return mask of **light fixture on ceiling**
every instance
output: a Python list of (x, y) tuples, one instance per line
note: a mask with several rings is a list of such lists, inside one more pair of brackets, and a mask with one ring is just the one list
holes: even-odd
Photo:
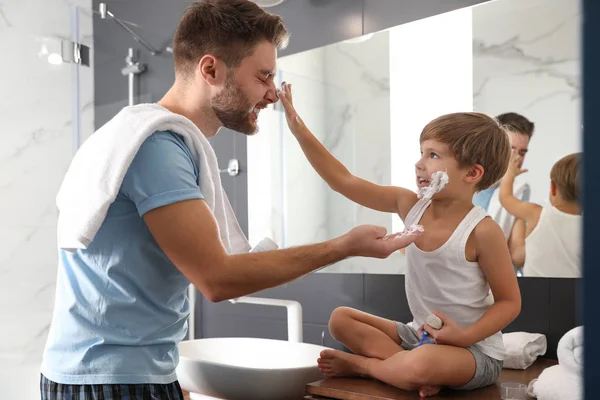
[(255, 3), (264, 8), (272, 7), (280, 4), (284, 2), (286, 0), (253, 0)]
[(373, 35), (373, 33), (370, 33), (365, 35), (349, 39), (343, 41), (344, 43), (353, 44), (361, 43), (366, 41), (370, 39)]

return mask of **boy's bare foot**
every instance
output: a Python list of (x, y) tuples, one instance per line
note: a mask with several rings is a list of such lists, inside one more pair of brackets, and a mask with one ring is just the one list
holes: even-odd
[(363, 377), (367, 376), (367, 369), (366, 364), (368, 359), (362, 356), (347, 353), (337, 350), (325, 350), (320, 353), (321, 357), (317, 360), (319, 368), (324, 375), (328, 378), (333, 377), (339, 377), (358, 376)]
[(436, 386), (424, 386), (419, 389), (419, 394), (421, 398), (429, 397), (434, 396), (440, 392), (441, 388), (442, 387)]

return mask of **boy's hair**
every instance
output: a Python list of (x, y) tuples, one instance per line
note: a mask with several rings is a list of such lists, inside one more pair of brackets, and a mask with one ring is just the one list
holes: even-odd
[(484, 168), (484, 175), (474, 188), (479, 191), (489, 188), (503, 177), (508, 167), (511, 151), (511, 147), (508, 135), (495, 119), (483, 113), (470, 112), (448, 114), (438, 117), (425, 126), (420, 137), (420, 142), (433, 139), (449, 146), (451, 152), (461, 168), (467, 168), (479, 164)]
[(178, 25), (173, 41), (173, 50), (176, 75), (185, 78), (192, 74), (201, 58), (207, 54), (211, 54), (223, 61), (228, 68), (236, 68), (244, 58), (251, 55), (259, 42), (264, 40), (270, 42), (279, 49), (284, 48), (288, 44), (289, 36), (281, 17), (267, 12), (251, 0), (201, 0), (188, 5)]
[(553, 165), (550, 175), (551, 182), (555, 185), (563, 200), (570, 202), (577, 202), (579, 199), (579, 173), (581, 157), (581, 153), (573, 153), (562, 158)]
[(517, 113), (511, 112), (499, 114), (496, 118), (501, 126), (508, 131), (522, 134), (528, 136), (529, 140), (533, 136), (535, 124), (529, 120), (525, 117)]

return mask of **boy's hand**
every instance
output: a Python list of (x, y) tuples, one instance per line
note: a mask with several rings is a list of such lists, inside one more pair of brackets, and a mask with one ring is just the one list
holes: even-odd
[(467, 330), (456, 324), (451, 318), (440, 312), (434, 311), (433, 313), (441, 319), (443, 323), (442, 329), (437, 330), (426, 323), (418, 330), (419, 338), (423, 329), (428, 333), (430, 337), (434, 338), (438, 344), (449, 345), (460, 347), (467, 347), (473, 344), (469, 338)]
[(297, 133), (299, 128), (304, 126), (304, 125), (293, 105), (293, 100), (291, 88), (291, 84), (284, 82), (282, 84), (282, 89), (278, 91), (278, 96), (284, 108), (287, 122), (289, 127), (291, 131), (294, 135)]
[(519, 165), (520, 157), (517, 153), (513, 152), (512, 151), (511, 156), (508, 168), (505, 175), (505, 178), (510, 178), (514, 179), (515, 177), (524, 173), (528, 171), (527, 169), (520, 169)]

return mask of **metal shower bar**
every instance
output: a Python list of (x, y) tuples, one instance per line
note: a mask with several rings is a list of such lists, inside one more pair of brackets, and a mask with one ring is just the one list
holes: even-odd
[(156, 55), (160, 52), (157, 50), (141, 37), (137, 34), (119, 19), (114, 16), (107, 8), (106, 3), (99, 3), (99, 14), (102, 19), (107, 19), (108, 16), (123, 29), (133, 36), (133, 38), (141, 44), (153, 55)]

